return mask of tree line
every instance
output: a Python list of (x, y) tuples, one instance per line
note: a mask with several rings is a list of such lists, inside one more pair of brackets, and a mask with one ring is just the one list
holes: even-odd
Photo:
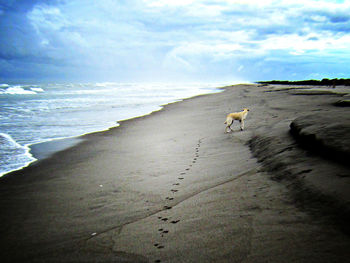
[(338, 85), (345, 86), (350, 86), (350, 79), (336, 79), (338, 78), (332, 79), (325, 78), (321, 80), (307, 80), (295, 81), (281, 80), (263, 81), (259, 81), (256, 83), (263, 84), (271, 84), (290, 85), (306, 85), (325, 86), (340, 86)]

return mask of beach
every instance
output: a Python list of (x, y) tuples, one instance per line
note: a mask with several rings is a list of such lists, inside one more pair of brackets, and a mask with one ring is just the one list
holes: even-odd
[[(335, 106), (341, 101), (347, 101), (350, 93), (349, 87), (326, 87), (242, 84), (223, 88), (223, 92), (199, 96), (166, 105), (161, 110), (145, 116), (120, 122), (120, 126), (105, 131), (88, 134), (77, 138), (71, 146), (51, 155), (37, 149), (44, 158), (23, 169), (0, 178), (0, 197), (1, 255), (2, 262), (297, 262), (346, 262), (350, 255), (350, 239), (347, 224), (349, 217), (349, 165), (344, 157), (349, 156), (349, 107)], [(233, 125), (233, 132), (226, 135), (224, 121), (228, 113), (241, 110), (246, 107), (250, 108), (244, 131), (240, 131), (238, 122)]]

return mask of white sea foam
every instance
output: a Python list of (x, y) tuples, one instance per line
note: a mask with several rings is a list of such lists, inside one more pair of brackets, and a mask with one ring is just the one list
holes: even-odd
[(44, 92), (44, 89), (40, 87), (35, 86), (31, 86), (25, 85), (26, 86), (19, 85), (11, 86), (7, 84), (0, 84), (0, 94), (20, 95), (25, 94), (23, 95), (30, 94), (36, 94), (42, 92)]
[(5, 94), (9, 94), (13, 95), (18, 94), (36, 94), (36, 92), (32, 90), (28, 90), (23, 88), (22, 86), (18, 85), (16, 86), (10, 86), (5, 89), (0, 91), (1, 93)]
[(102, 82), (100, 83), (96, 83), (95, 86), (100, 87), (104, 87), (116, 85), (119, 83), (109, 82)]
[(43, 88), (35, 87), (31, 87), (30, 89), (35, 92), (44, 92), (44, 89)]
[(36, 160), (30, 153), (30, 150), (28, 146), (22, 146), (17, 142), (8, 134), (4, 133), (0, 133), (1, 158), (0, 163), (0, 177), (9, 172), (21, 169), (27, 166), (32, 162)]
[(21, 148), (22, 146), (15, 141), (9, 134), (4, 133), (0, 133), (0, 138), (2, 138), (2, 147), (3, 149), (12, 148)]

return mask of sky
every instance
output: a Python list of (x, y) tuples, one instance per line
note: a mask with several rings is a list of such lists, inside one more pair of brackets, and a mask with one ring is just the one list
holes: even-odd
[(227, 81), (292, 80), (334, 78), (350, 78), (350, 0), (207, 0), (43, 0), (0, 0), (0, 82), (15, 80), (50, 81), (109, 81), (128, 82), (149, 81), (158, 82), (195, 81), (222, 82)]

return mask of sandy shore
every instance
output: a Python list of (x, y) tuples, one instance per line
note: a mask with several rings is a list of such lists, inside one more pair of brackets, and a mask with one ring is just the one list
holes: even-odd
[[(321, 142), (335, 137), (330, 133), (322, 133), (320, 140), (317, 136), (327, 123), (311, 130), (320, 118), (306, 123), (297, 118), (306, 115), (328, 113), (338, 116), (349, 116), (348, 107), (334, 107), (336, 102), (346, 99), (349, 89), (341, 87), (325, 91), (310, 87), (306, 89), (283, 86), (238, 85), (226, 88), (222, 93), (200, 96), (165, 106), (163, 110), (144, 117), (122, 122), (120, 126), (107, 131), (83, 136), (78, 144), (0, 179), (1, 261), (6, 262), (347, 262), (350, 256), (350, 240), (346, 222), (349, 218), (349, 165), (321, 153), (325, 148)], [(232, 134), (224, 134), (224, 121), (227, 113), (244, 108), (251, 108), (245, 126), (245, 131), (241, 132), (237, 123)], [(316, 153), (299, 140), (309, 133), (315, 136), (318, 147)], [(290, 125), (294, 120), (298, 132), (290, 135)], [(349, 127), (348, 121), (340, 118), (335, 120)], [(346, 144), (341, 150), (347, 152)]]

